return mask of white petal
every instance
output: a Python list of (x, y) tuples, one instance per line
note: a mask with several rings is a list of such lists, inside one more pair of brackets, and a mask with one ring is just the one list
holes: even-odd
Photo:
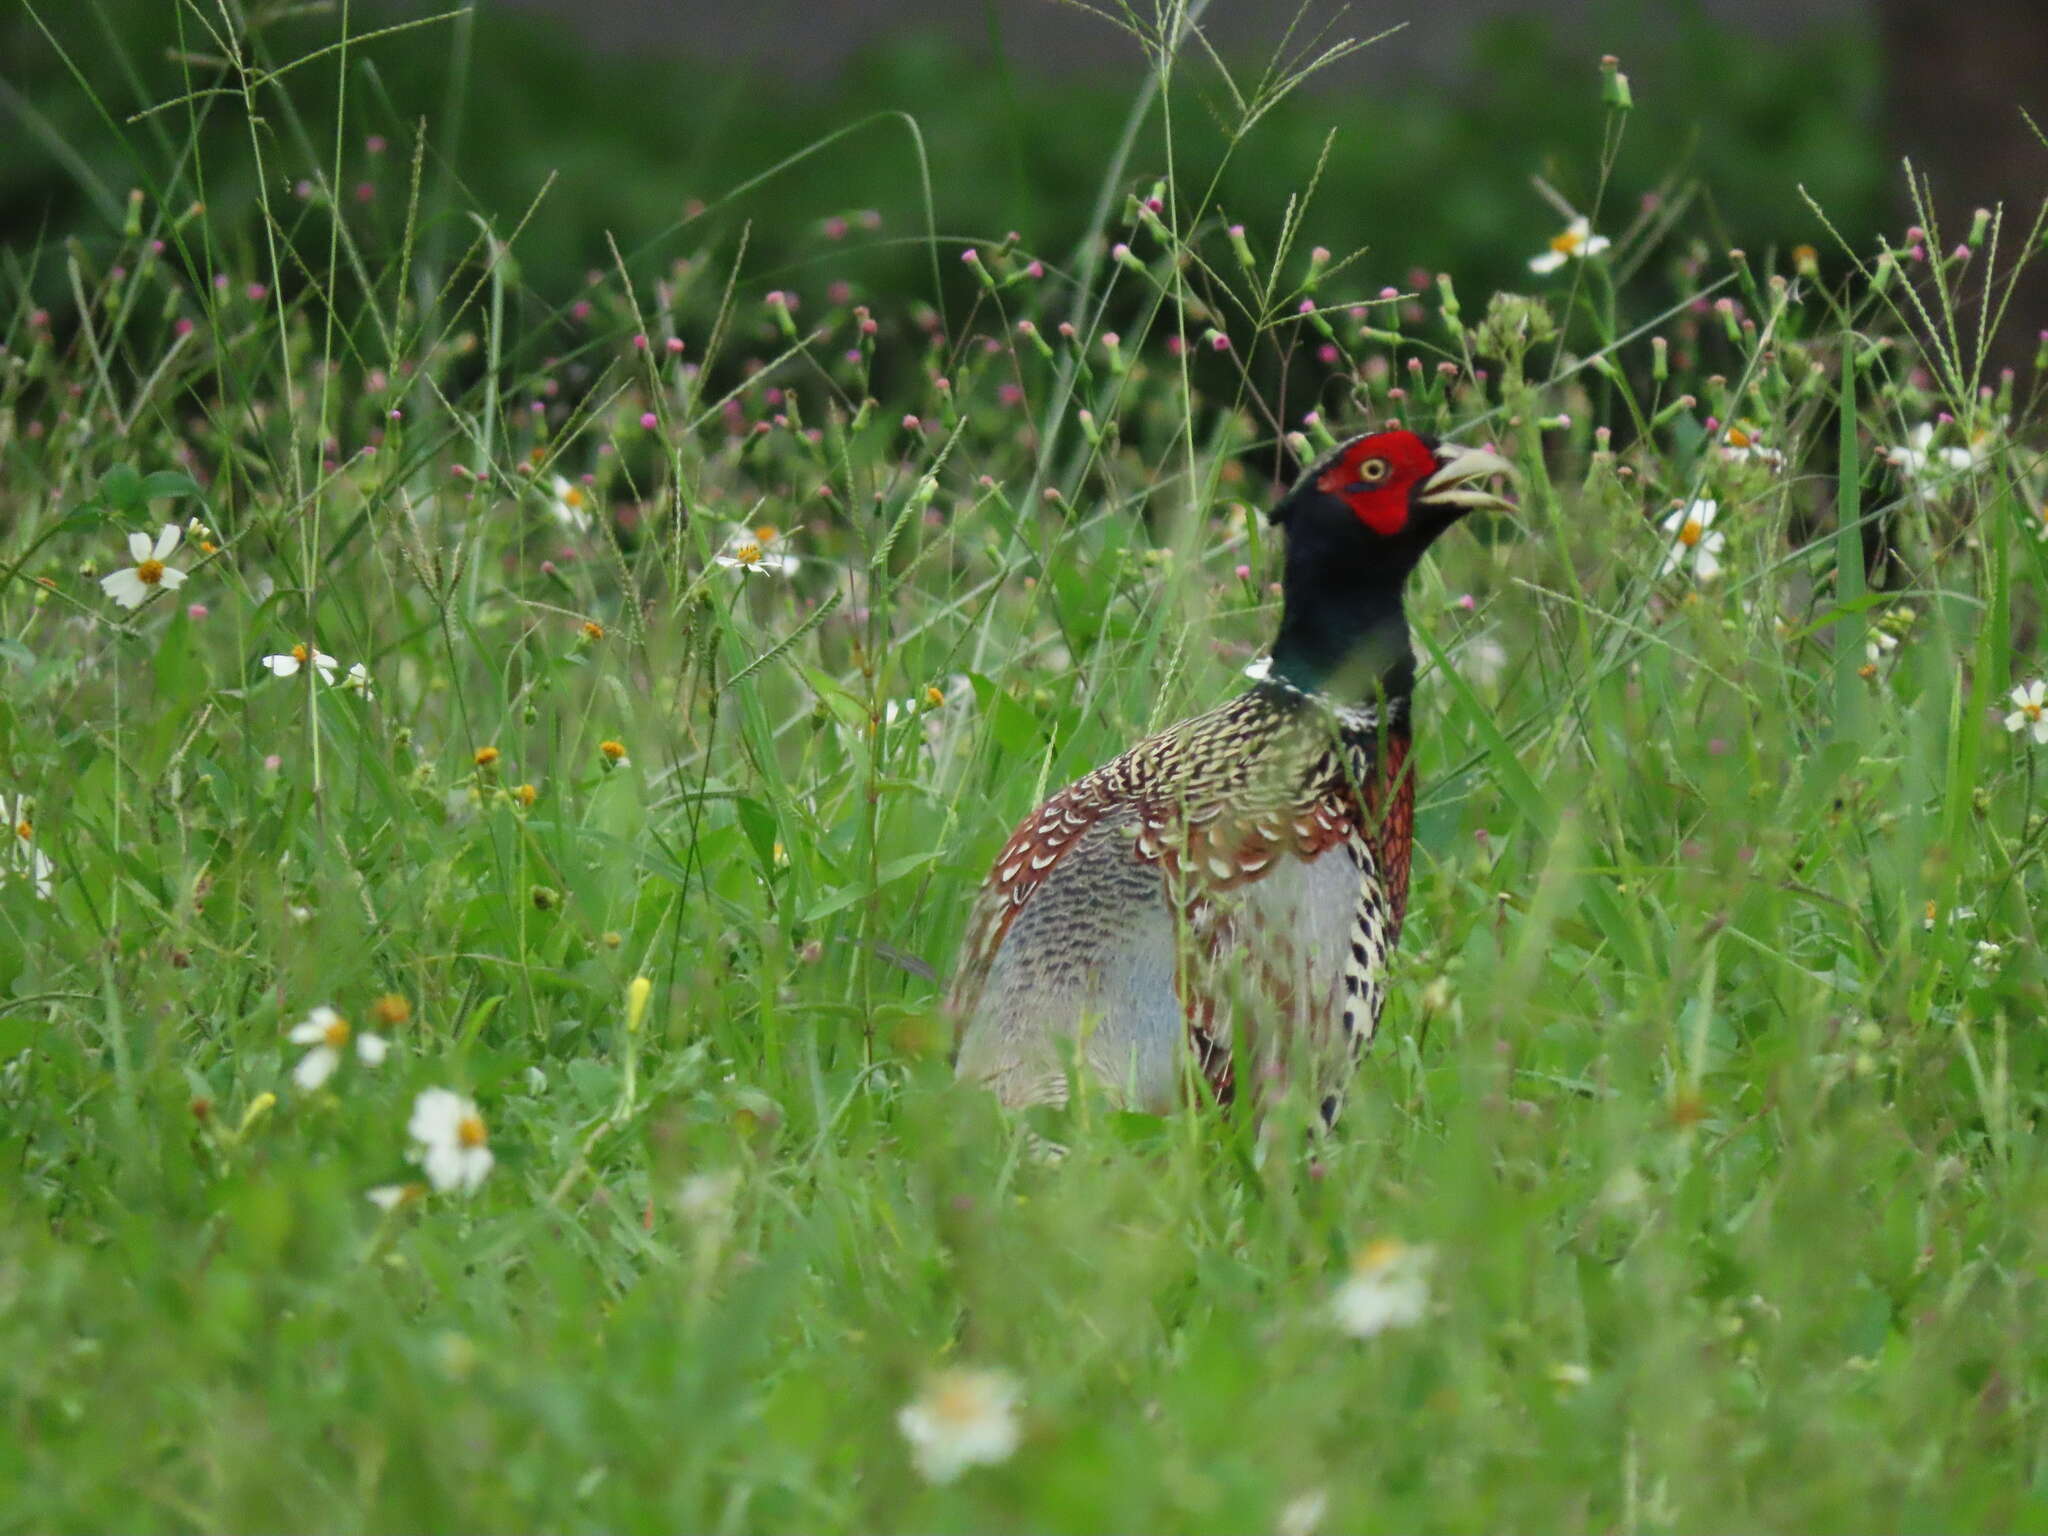
[(2017, 710), (2006, 715), (2003, 722), (2004, 728), (2010, 733), (2018, 733), (2024, 730), (2027, 724), (2027, 715)]
[(140, 607), (149, 595), (149, 587), (140, 580), (133, 568), (116, 571), (101, 580), (101, 586), (106, 595), (125, 608), (132, 610)]
[(157, 539), (153, 551), (153, 557), (159, 561), (165, 561), (178, 546), (182, 537), (182, 530), (177, 524), (166, 524)]
[(323, 1044), (308, 1052), (294, 1071), (294, 1080), (300, 1088), (309, 1091), (317, 1089), (331, 1076), (339, 1064), (341, 1055), (331, 1047)]
[(160, 580), (162, 587), (166, 590), (174, 590), (183, 584), (187, 578), (187, 573), (167, 566), (163, 570)]
[(288, 1042), (296, 1044), (315, 1044), (325, 1039), (327, 1032), (327, 1025), (310, 1019), (293, 1027), (287, 1036)]
[(1703, 543), (1696, 551), (1694, 567), (1697, 578), (1703, 582), (1712, 580), (1717, 577), (1722, 567), (1714, 551)]
[(431, 1147), (443, 1145), (452, 1147), (456, 1140), (459, 1123), (473, 1108), (464, 1097), (447, 1089), (434, 1088), (422, 1091), (417, 1097), (408, 1128), (408, 1137)]
[(139, 531), (128, 534), (127, 543), (131, 558), (138, 563), (152, 557), (152, 545), (149, 536)]
[(428, 1146), (423, 1162), (423, 1169), (434, 1188), (443, 1192), (460, 1187), (464, 1177), (464, 1161), (462, 1152), (451, 1140)]
[(1562, 251), (1550, 250), (1529, 259), (1528, 266), (1532, 273), (1547, 274), (1554, 272), (1564, 265), (1567, 258)]
[(1718, 501), (1711, 499), (1702, 499), (1694, 501), (1688, 510), (1693, 518), (1705, 528), (1712, 527), (1718, 513)]
[(1608, 249), (1611, 243), (1608, 237), (1597, 235), (1593, 235), (1586, 239), (1581, 247), (1580, 254), (1589, 257)]
[(458, 1156), (461, 1160), (459, 1177), (463, 1188), (466, 1192), (475, 1190), (489, 1174), (494, 1164), (494, 1155), (486, 1145), (458, 1150)]
[(367, 1065), (374, 1067), (382, 1064), (388, 1054), (390, 1047), (389, 1040), (370, 1032), (364, 1032), (356, 1035), (356, 1046), (359, 1057)]
[(1688, 509), (1682, 507), (1673, 510), (1661, 520), (1660, 531), (1668, 537), (1675, 539), (1687, 520)]
[(390, 1211), (405, 1203), (409, 1199), (411, 1192), (410, 1185), (396, 1184), (372, 1188), (366, 1192), (366, 1198), (383, 1210)]
[(279, 678), (288, 678), (296, 675), (302, 665), (296, 656), (289, 654), (277, 654), (261, 657), (261, 664)]
[(2033, 720), (2032, 727), (2033, 737), (2036, 743), (2048, 743), (2048, 714)]

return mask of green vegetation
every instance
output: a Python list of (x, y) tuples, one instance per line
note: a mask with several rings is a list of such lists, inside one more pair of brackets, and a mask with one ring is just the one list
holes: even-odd
[[(725, 211), (613, 254), (563, 214), (479, 208), (339, 55), (123, 129), (145, 191), (116, 197), (104, 236), (11, 249), (0, 397), (0, 1213), (0, 1528), (69, 1529), (1275, 1529), (2035, 1528), (2048, 1523), (2048, 1358), (2038, 1325), (2048, 1192), (2035, 1126), (2048, 1076), (2034, 898), (2042, 879), (2034, 653), (2048, 570), (2036, 371), (1981, 379), (1982, 279), (2040, 243), (2030, 210), (1890, 246), (1845, 215), (1842, 243), (1731, 258), (1710, 203), (1589, 68), (1567, 185), (1613, 244), (1528, 271), (1569, 210), (1537, 209), (1482, 273), (1379, 296), (1417, 256), (1386, 226), (1365, 259), (1318, 251), (1331, 193), (1276, 111), (1237, 149), (1297, 195), (1261, 219), (1215, 192), (1217, 76), (1183, 57), (1167, 139), (1088, 145), (1098, 181), (1046, 222), (1105, 211), (1070, 249), (942, 223), (899, 161), (854, 200), (794, 193), (809, 265), (749, 250)], [(942, 985), (986, 862), (1039, 795), (1232, 687), (1273, 626), (1275, 549), (1259, 518), (1292, 449), (1392, 418), (1499, 446), (1522, 466), (1521, 515), (1450, 537), (1416, 590), (1422, 806), (1410, 927), (1386, 1024), (1333, 1137), (1285, 1098), (1266, 1116), (1126, 1116), (1088, 1098), (1026, 1127), (950, 1081)], [(949, 1367), (1006, 1373), (1020, 1435), (950, 1483), (921, 1478), (897, 1415)], [(1396, 1253), (1421, 1316), (1357, 1340), (1331, 1303)], [(529, 236), (601, 267), (556, 289), (521, 277)], [(251, 159), (250, 204), (212, 189), (224, 123)], [(1505, 186), (1540, 168), (1492, 145)]]

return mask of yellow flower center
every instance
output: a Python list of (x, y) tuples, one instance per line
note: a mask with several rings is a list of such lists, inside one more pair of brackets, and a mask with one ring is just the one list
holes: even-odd
[(977, 1383), (970, 1380), (948, 1379), (940, 1385), (930, 1401), (933, 1417), (955, 1428), (975, 1424), (986, 1416), (988, 1404)]
[(615, 740), (605, 740), (600, 743), (599, 750), (604, 757), (615, 762), (623, 759), (626, 755), (626, 750), (623, 744)]
[(1931, 924), (1936, 921), (1938, 913), (1937, 903), (1931, 899), (1926, 902), (1925, 909), (1925, 921)]
[(136, 568), (135, 575), (145, 585), (153, 586), (160, 583), (164, 575), (166, 567), (162, 561), (151, 558), (141, 561)]
[(934, 707), (941, 705), (945, 702), (945, 696), (942, 690), (935, 685), (927, 687), (925, 691), (925, 700), (928, 705)]
[(377, 1021), (388, 1028), (406, 1023), (411, 1017), (411, 1006), (408, 999), (396, 993), (389, 993), (379, 997), (372, 1005), (372, 1012)]
[(778, 537), (778, 529), (773, 525), (762, 524), (754, 529), (754, 536), (757, 541), (764, 545), (771, 543)]
[(603, 626), (595, 621), (585, 621), (582, 631), (586, 639), (594, 642), (604, 640), (606, 632)]
[(2039, 721), (2044, 713), (2044, 705), (2040, 703), (2028, 703), (2021, 706), (2022, 713), (2031, 721)]
[(746, 542), (738, 546), (734, 552), (734, 558), (743, 565), (750, 566), (758, 565), (763, 557), (763, 551), (759, 544), (752, 542)]
[(1725, 441), (1728, 446), (1739, 449), (1751, 446), (1753, 440), (1750, 435), (1739, 427), (1731, 427), (1727, 430)]
[(1551, 238), (1550, 247), (1552, 251), (1565, 256), (1571, 256), (1579, 250), (1586, 237), (1575, 228), (1568, 228)]
[(25, 817), (17, 822), (14, 829), (19, 838), (27, 840), (33, 836), (33, 824)]
[(487, 767), (495, 763), (500, 755), (499, 750), (494, 746), (488, 745), (479, 748), (475, 751), (473, 760), (477, 767)]
[(563, 491), (560, 498), (563, 504), (573, 509), (578, 509), (582, 508), (586, 500), (584, 492), (578, 487), (570, 486)]
[(1406, 1251), (1406, 1245), (1397, 1239), (1379, 1239), (1367, 1245), (1358, 1255), (1352, 1267), (1360, 1273), (1373, 1273), (1383, 1270), (1401, 1258)]
[(325, 1045), (338, 1051), (346, 1046), (351, 1037), (351, 1027), (345, 1019), (337, 1017), (326, 1026), (322, 1039)]
[(514, 790), (514, 797), (522, 807), (530, 807), (536, 803), (538, 795), (537, 788), (530, 783), (523, 783)]
[(291, 650), (291, 656), (298, 662), (303, 665), (309, 660), (309, 652), (307, 646), (300, 644), (295, 644)]
[(1704, 524), (1696, 519), (1688, 519), (1681, 527), (1677, 536), (1680, 543), (1688, 548), (1697, 546), (1702, 539), (1705, 529)]
[(472, 1113), (462, 1117), (456, 1128), (456, 1139), (459, 1145), (465, 1149), (472, 1149), (483, 1146), (488, 1138), (484, 1123), (479, 1115)]

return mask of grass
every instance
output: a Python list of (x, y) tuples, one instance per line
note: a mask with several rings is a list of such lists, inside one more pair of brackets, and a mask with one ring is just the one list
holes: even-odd
[[(0, 877), (0, 1456), (6, 1529), (1303, 1529), (1375, 1529), (2036, 1528), (2046, 1524), (2042, 971), (2032, 900), (2042, 881), (2034, 744), (2000, 724), (2033, 659), (2048, 568), (2037, 371), (1987, 380), (1974, 360), (2026, 227), (2019, 214), (1894, 257), (1852, 230), (1824, 284), (1808, 252), (1709, 252), (1667, 199), (1598, 219), (1613, 249), (1485, 301), (1446, 282), (1380, 302), (1376, 262), (1312, 256), (1313, 165), (1291, 221), (1232, 239), (1198, 180), (1111, 158), (1097, 236), (1072, 253), (939, 240), (942, 299), (808, 287), (775, 304), (735, 241), (624, 252), (572, 310), (519, 284), (517, 215), (471, 222), (398, 143), (405, 218), (380, 223), (315, 188), (240, 227), (175, 156), (108, 241), (14, 252), (19, 295), (60, 274), (69, 308), (15, 307), (0, 364), (0, 784), (19, 823)], [(1085, 1097), (1053, 1127), (1071, 1153), (1046, 1166), (1021, 1125), (950, 1081), (941, 994), (975, 885), (1018, 815), (1143, 732), (1228, 694), (1276, 618), (1264, 530), (1282, 438), (1392, 418), (1500, 443), (1524, 468), (1521, 516), (1446, 540), (1417, 582), (1421, 811), (1412, 916), (1386, 1026), (1330, 1139), (1293, 1117), (1125, 1116)], [(1016, 1454), (938, 1487), (916, 1475), (895, 1419), (934, 1369), (1004, 1370), (1024, 1394)], [(497, 1162), (475, 1193), (365, 1198), (421, 1176), (404, 1154), (415, 1095), (440, 1086), (475, 1095)], [(1433, 1254), (1427, 1317), (1361, 1342), (1335, 1328), (1332, 1291), (1385, 1239)], [(100, 592), (132, 532), (193, 519), (182, 588), (127, 613)], [(395, 1045), (306, 1091), (287, 1031), (325, 1004)], [(1704, 581), (1659, 522), (1706, 496), (1723, 570)], [(263, 666), (298, 643), (367, 669), (369, 694)], [(717, 563), (757, 524), (802, 561), (786, 578)], [(342, 158), (355, 143), (267, 94), (264, 123)], [(1157, 111), (1176, 117), (1193, 56), (1159, 50)], [(1595, 186), (1631, 149), (1612, 101)]]

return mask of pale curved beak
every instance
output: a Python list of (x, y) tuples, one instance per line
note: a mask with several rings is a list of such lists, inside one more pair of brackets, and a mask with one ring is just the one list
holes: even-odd
[(1514, 504), (1486, 484), (1498, 477), (1515, 478), (1514, 466), (1503, 457), (1486, 449), (1445, 443), (1436, 450), (1441, 466), (1423, 485), (1417, 499), (1425, 504), (1457, 509), (1461, 514), (1475, 510), (1514, 511)]

